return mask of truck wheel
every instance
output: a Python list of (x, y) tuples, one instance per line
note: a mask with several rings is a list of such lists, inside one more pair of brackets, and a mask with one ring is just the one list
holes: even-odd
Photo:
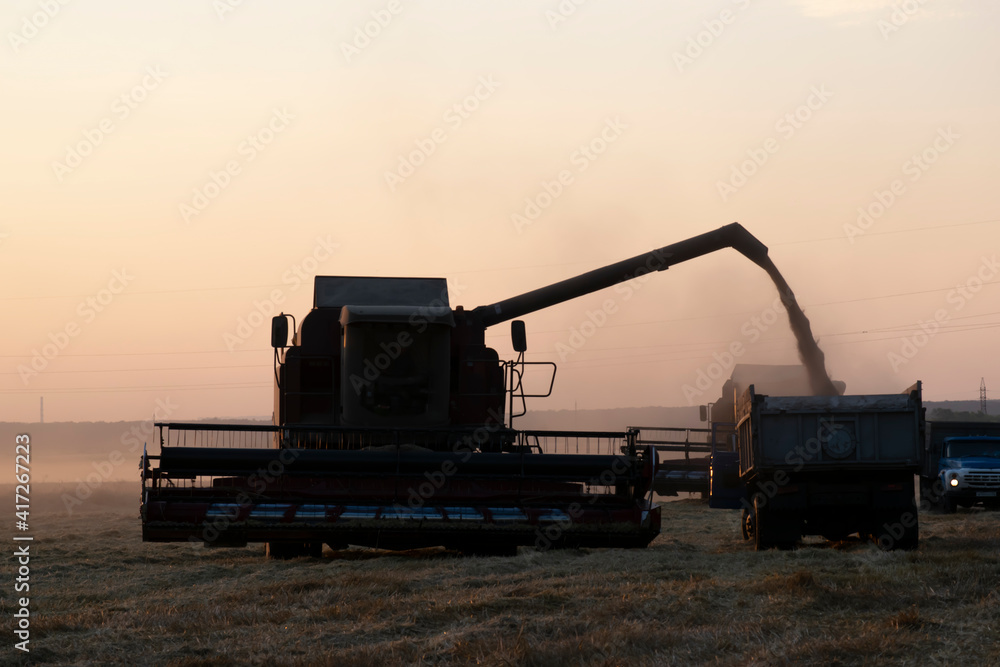
[(794, 513), (782, 512), (780, 513), (772, 512), (772, 524), (778, 524), (773, 527), (777, 531), (776, 544), (777, 548), (783, 551), (788, 551), (796, 549), (802, 530), (801, 525), (801, 521)]
[(746, 508), (742, 509), (741, 522), (741, 532), (743, 539), (748, 541), (754, 539), (756, 530), (755, 527), (755, 515), (753, 511)]
[[(919, 525), (917, 521), (917, 513), (909, 508), (895, 512), (881, 514), (874, 531), (869, 535), (879, 548), (885, 551), (906, 550), (912, 550), (918, 547), (919, 539)], [(913, 525), (907, 526), (906, 517), (912, 519)]]
[(953, 514), (957, 511), (956, 505), (953, 499), (947, 496), (943, 496), (939, 501), (938, 506), (941, 512), (945, 514)]
[(895, 549), (904, 550), (913, 550), (917, 548), (919, 544), (919, 525), (915, 525), (905, 529), (904, 535), (896, 541)]

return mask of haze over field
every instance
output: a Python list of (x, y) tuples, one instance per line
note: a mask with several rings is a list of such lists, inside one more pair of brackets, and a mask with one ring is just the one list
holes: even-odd
[[(111, 422), (49, 422), (43, 425), (32, 423), (0, 422), (0, 442), (12, 442), (18, 433), (28, 432), (36, 445), (32, 451), (35, 472), (33, 482), (78, 484), (87, 480), (88, 486), (104, 488), (108, 483), (127, 482), (130, 490), (137, 491), (139, 478), (138, 463), (145, 448), (154, 455), (159, 453), (159, 434), (150, 420)], [(628, 427), (705, 428), (695, 407), (664, 408), (660, 407), (584, 410), (532, 411), (515, 421), (515, 426), (522, 429), (603, 431), (623, 431)], [(947, 410), (963, 413), (951, 419), (968, 419), (966, 412), (978, 410), (978, 402), (925, 403), (929, 419), (948, 418), (940, 411)], [(222, 421), (267, 424), (270, 420), (262, 416), (257, 419), (238, 420), (230, 417)], [(988, 410), (991, 416), (1000, 413), (1000, 401), (989, 401)], [(646, 430), (645, 438), (656, 439), (664, 434)], [(699, 441), (699, 435), (688, 435), (692, 441)], [(684, 433), (675, 433), (676, 438), (684, 439)], [(679, 453), (662, 457), (683, 456)]]
[[(271, 413), (272, 376), (267, 319), (281, 309), (301, 319), (311, 306), (314, 274), (448, 277), (453, 305), (480, 306), (738, 221), (763, 242), (810, 319), (832, 378), (846, 382), (848, 393), (895, 392), (923, 379), (926, 400), (977, 399), (980, 377), (1000, 386), (997, 348), (1000, 218), (995, 182), (1000, 169), (1000, 47), (995, 38), (1000, 11), (994, 3), (950, 0), (909, 4), (815, 0), (642, 3), (466, 2), (259, 3), (199, 0), (154, 4), (98, 0), (86, 3), (10, 2), (0, 14), (3, 150), (0, 166), (0, 278), (7, 325), (0, 374), (0, 421), (36, 421), (43, 395), (47, 421), (182, 419)], [(559, 362), (554, 395), (535, 409), (698, 405), (715, 399), (733, 363), (795, 363), (796, 346), (775, 289), (762, 269), (729, 250), (526, 317), (530, 360)], [(507, 326), (487, 332), (502, 357), (511, 355)]]

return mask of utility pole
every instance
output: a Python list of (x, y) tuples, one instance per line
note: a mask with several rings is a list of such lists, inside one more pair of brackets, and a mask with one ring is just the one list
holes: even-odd
[(986, 415), (987, 413), (987, 391), (984, 378), (981, 379), (980, 396), (980, 408), (981, 414)]
[(40, 423), (44, 425), (44, 397), (40, 397)]

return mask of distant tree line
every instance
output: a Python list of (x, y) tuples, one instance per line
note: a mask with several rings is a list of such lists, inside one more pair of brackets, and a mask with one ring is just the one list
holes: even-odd
[(934, 408), (929, 412), (928, 419), (932, 421), (972, 421), (995, 422), (1000, 422), (1000, 415), (991, 415), (978, 412), (960, 411), (955, 411), (943, 408)]

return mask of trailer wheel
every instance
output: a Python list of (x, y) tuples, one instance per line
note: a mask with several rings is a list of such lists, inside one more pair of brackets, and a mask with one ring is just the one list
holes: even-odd
[(776, 547), (781, 550), (794, 550), (801, 535), (801, 520), (795, 513), (785, 510), (776, 510), (766, 506), (766, 499), (761, 502), (755, 499), (753, 512), (754, 516), (753, 535), (756, 550), (761, 551)]
[(917, 548), (919, 544), (919, 525), (915, 525), (906, 529), (903, 536), (896, 541), (895, 549), (906, 550), (913, 550)]
[(754, 539), (756, 530), (755, 525), (755, 515), (752, 510), (745, 508), (742, 510), (741, 523), (741, 532), (743, 539), (748, 541)]

